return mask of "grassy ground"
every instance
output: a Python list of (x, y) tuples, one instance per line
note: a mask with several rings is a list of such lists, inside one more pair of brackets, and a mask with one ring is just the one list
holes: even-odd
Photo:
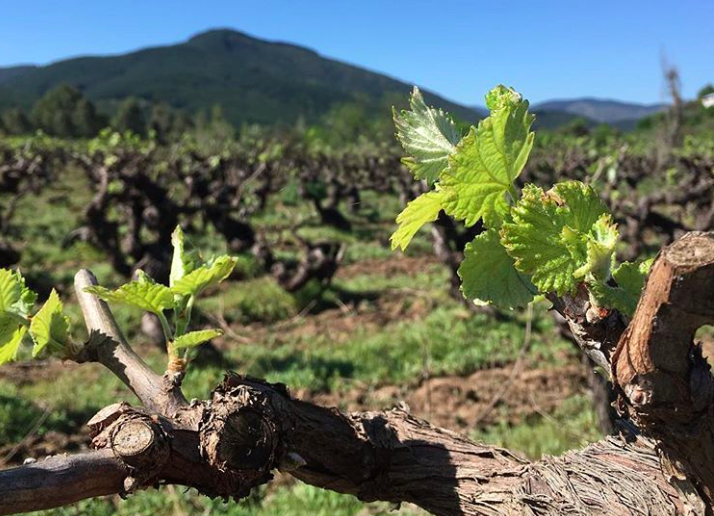
[[(240, 281), (231, 281), (200, 304), (199, 321), (206, 324), (222, 323), (229, 331), (215, 345), (217, 353), (202, 352), (191, 365), (185, 384), (187, 397), (205, 398), (227, 368), (287, 384), (296, 395), (351, 410), (384, 408), (406, 399), (417, 414), (484, 441), (510, 447), (534, 458), (561, 452), (600, 437), (571, 346), (559, 338), (544, 304), (536, 306), (532, 339), (526, 361), (527, 379), (520, 377), (490, 417), (472, 426), (494, 395), (494, 373), (506, 379), (523, 345), (525, 317), (521, 312), (500, 319), (471, 312), (447, 295), (448, 271), (429, 256), (429, 239), (421, 234), (407, 257), (392, 253), (385, 245), (396, 208), (394, 199), (368, 199), (374, 205), (357, 218), (354, 234), (341, 236), (349, 245), (345, 263), (329, 290), (321, 291), (312, 285), (293, 295), (285, 293), (269, 277), (260, 275), (248, 257), (240, 262)], [(95, 365), (52, 364), (0, 368), (0, 461), (16, 463), (24, 458), (83, 448), (87, 440), (83, 424), (102, 406), (122, 399), (133, 401), (120, 382)], [(118, 497), (86, 502), (44, 514), (135, 515), (229, 514), (257, 516), (385, 514), (395, 509), (387, 504), (363, 504), (353, 498), (282, 480), (241, 503), (224, 504), (172, 487), (137, 494), (122, 502)], [(102, 256), (84, 243), (61, 250), (57, 244), (66, 233), (78, 225), (77, 213), (86, 198), (66, 195), (68, 189), (82, 192), (82, 179), (71, 175), (61, 187), (19, 207), (18, 216), (28, 242), (21, 265), (37, 285), (59, 285), (65, 299), (71, 298), (71, 276), (79, 266), (91, 266), (109, 286), (121, 281), (102, 262)], [(118, 319), (147, 361), (159, 370), (166, 359), (160, 350), (143, 342), (135, 330), (140, 313), (118, 309)], [(441, 414), (429, 401), (434, 395), (442, 404), (458, 403), (458, 414)], [(403, 506), (398, 514), (421, 514), (413, 507)], [(76, 309), (71, 315), (77, 328), (82, 324)], [(268, 225), (279, 218), (274, 214), (259, 222)], [(306, 227), (303, 232), (320, 234), (320, 227)], [(47, 207), (34, 213), (38, 204)], [(211, 238), (198, 239), (202, 245)]]

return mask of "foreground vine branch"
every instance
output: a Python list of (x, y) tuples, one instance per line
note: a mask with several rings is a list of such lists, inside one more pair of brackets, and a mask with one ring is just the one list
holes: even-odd
[[(712, 401), (711, 375), (705, 378), (701, 355), (692, 340), (694, 326), (712, 319), (712, 307), (688, 301), (681, 293), (692, 280), (703, 289), (714, 285), (714, 234), (691, 234), (665, 249), (657, 260), (633, 320), (609, 358), (620, 395), (620, 405), (634, 421), (641, 423), (644, 436), (628, 440), (613, 437), (564, 456), (530, 463), (505, 450), (476, 443), (448, 431), (434, 427), (400, 410), (346, 414), (291, 398), (284, 386), (233, 374), (228, 376), (208, 400), (179, 407), (173, 416), (123, 404), (107, 407), (90, 421), (96, 452), (69, 457), (55, 457), (0, 473), (0, 515), (62, 505), (86, 497), (112, 493), (126, 494), (140, 488), (170, 483), (193, 487), (210, 496), (241, 499), (255, 486), (270, 480), (274, 469), (283, 469), (304, 482), (371, 501), (412, 502), (435, 514), (637, 514), (643, 511), (653, 515), (704, 514), (710, 506), (714, 478), (707, 474), (714, 460), (707, 452), (711, 449)], [(653, 370), (627, 370), (622, 364), (655, 364), (662, 348), (684, 358), (674, 363), (669, 357), (654, 369), (667, 380), (649, 376)], [(693, 318), (688, 331), (651, 332), (651, 328), (676, 328), (667, 314)], [(581, 325), (583, 333), (595, 335), (607, 319)], [(102, 472), (102, 480), (86, 480), (91, 466)], [(623, 359), (636, 356), (634, 350), (644, 350), (653, 359)], [(666, 451), (667, 461), (661, 461), (657, 450)], [(678, 374), (680, 383), (671, 383)]]

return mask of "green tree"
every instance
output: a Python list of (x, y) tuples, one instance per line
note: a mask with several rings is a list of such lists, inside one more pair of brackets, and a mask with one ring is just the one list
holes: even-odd
[(154, 105), (151, 110), (149, 121), (149, 129), (153, 131), (160, 142), (165, 143), (178, 139), (182, 134), (191, 129), (193, 125), (190, 117), (183, 111), (172, 107), (167, 104), (162, 102)]
[(62, 137), (90, 137), (95, 135), (102, 126), (102, 118), (92, 103), (82, 95), (80, 91), (70, 85), (62, 84), (49, 91), (34, 105), (31, 115), (32, 121), (36, 127), (51, 135)]
[(75, 130), (78, 136), (89, 138), (96, 136), (100, 130), (107, 126), (108, 122), (106, 116), (98, 113), (93, 103), (86, 98), (82, 98), (77, 104), (72, 116), (72, 121)]
[(123, 132), (129, 131), (140, 136), (146, 136), (147, 132), (147, 123), (142, 109), (137, 99), (130, 97), (122, 102), (112, 122), (112, 127), (118, 131)]
[(33, 127), (30, 121), (24, 112), (18, 108), (12, 108), (5, 111), (0, 118), (4, 130), (7, 134), (16, 135), (20, 135), (32, 132)]

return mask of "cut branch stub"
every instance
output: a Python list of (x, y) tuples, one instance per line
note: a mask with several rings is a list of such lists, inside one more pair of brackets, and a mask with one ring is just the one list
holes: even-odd
[(278, 466), (282, 454), (279, 448), (281, 430), (276, 426), (281, 419), (274, 412), (271, 400), (271, 392), (265, 388), (267, 384), (256, 383), (255, 389), (251, 384), (250, 379), (237, 375), (228, 375), (224, 381), (214, 392), (208, 409), (204, 413), (204, 418), (200, 424), (200, 434), (202, 450), (208, 463), (225, 474), (220, 479), (226, 484), (219, 490), (230, 496), (239, 498), (247, 495), (251, 488), (266, 482), (272, 478), (271, 471)]
[(714, 234), (697, 232), (688, 234), (661, 251), (652, 269), (645, 289), (631, 323), (621, 338), (613, 360), (613, 375), (635, 412), (633, 416), (643, 425), (660, 421), (670, 424), (690, 422), (711, 404), (714, 390), (709, 367), (694, 342), (695, 333), (702, 325), (714, 322)]

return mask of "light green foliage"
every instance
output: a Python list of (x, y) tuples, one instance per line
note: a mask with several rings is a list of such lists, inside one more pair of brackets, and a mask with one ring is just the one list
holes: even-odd
[(446, 212), (470, 226), (482, 218), (489, 227), (498, 227), (508, 213), (507, 193), (514, 195), (513, 183), (525, 165), (534, 141), (534, 133), (529, 131), (535, 116), (528, 113), (528, 102), (512, 89), (499, 85), (487, 94), (487, 105), (490, 110), (490, 116), (480, 122), (459, 144), (449, 160), (449, 167), (444, 173), (440, 184), (448, 194), (444, 205)]
[[(482, 220), (487, 230), (466, 247), (459, 273), (462, 280), (462, 290), (467, 298), (508, 308), (520, 307), (531, 301), (536, 294), (554, 293), (560, 296), (573, 291), (583, 282), (599, 293), (599, 298), (607, 303), (625, 307), (624, 289), (614, 290), (607, 286), (614, 263), (614, 253), (619, 234), (606, 207), (591, 187), (579, 181), (565, 181), (546, 191), (539, 186), (526, 185), (519, 200), (515, 183), (526, 164), (534, 143), (534, 134), (530, 129), (535, 117), (528, 112), (528, 103), (515, 90), (499, 85), (487, 94), (486, 101), (490, 114), (453, 147), (446, 157), (447, 165), (439, 167), (439, 174), (430, 178), (436, 182), (435, 189), (412, 201), (397, 218), (399, 227), (392, 237), (392, 247), (405, 249), (421, 226), (435, 219), (441, 209), (469, 227)], [(421, 104), (410, 116), (409, 131), (419, 133), (419, 123), (424, 133), (434, 126), (428, 120), (414, 113), (428, 109)], [(396, 119), (398, 130), (404, 126), (404, 119)]]
[(437, 191), (432, 191), (421, 195), (409, 203), (406, 207), (399, 215), (396, 221), (399, 225), (398, 229), (391, 237), (391, 241), (392, 249), (400, 248), (405, 250), (418, 230), (425, 224), (436, 220), (441, 209), (441, 205), (443, 200), (443, 192)]
[(33, 299), (33, 294), (24, 285), (24, 281), (17, 272), (5, 269), (0, 269), (0, 365), (17, 359), (18, 352), (24, 336), (27, 330), (27, 322), (25, 318), (31, 308), (26, 305)]
[(609, 214), (603, 214), (592, 227), (589, 233), (586, 234), (586, 261), (580, 268), (575, 271), (574, 275), (579, 278), (586, 277), (595, 281), (600, 281), (604, 282), (608, 280), (615, 256), (614, 251), (619, 237), (619, 233), (612, 221), (612, 216)]
[(502, 232), (502, 242), (511, 256), (515, 258), (515, 266), (521, 272), (532, 275), (532, 280), (540, 292), (555, 292), (561, 295), (574, 289), (579, 281), (583, 280), (588, 273), (597, 271), (602, 276), (602, 263), (609, 267), (617, 236), (615, 229), (606, 213), (606, 209), (593, 190), (580, 182), (570, 181), (557, 185), (546, 193), (538, 186), (529, 185), (524, 189), (522, 197), (511, 212), (512, 222), (504, 224)]
[(5, 269), (0, 269), (0, 312), (5, 312), (25, 317), (30, 313), (38, 295), (26, 287), (24, 278), (18, 272)]
[(222, 335), (222, 331), (214, 329), (207, 330), (203, 330), (190, 332), (180, 336), (174, 340), (174, 347), (177, 349), (193, 348), (212, 339)]
[[(154, 314), (159, 318), (166, 341), (166, 345), (170, 356), (175, 355), (180, 349), (187, 350), (222, 334), (219, 330), (206, 330), (187, 333), (195, 300), (202, 291), (218, 284), (231, 274), (238, 260), (229, 256), (221, 256), (200, 265), (195, 253), (187, 252), (184, 234), (180, 227), (176, 227), (172, 235), (172, 242), (174, 249), (169, 280), (170, 286), (166, 286), (156, 282), (142, 271), (138, 272), (136, 280), (121, 286), (113, 291), (101, 286), (92, 286), (85, 290), (104, 300), (133, 306)], [(164, 312), (173, 308), (173, 329)]]
[(27, 330), (27, 326), (17, 322), (17, 319), (9, 316), (6, 312), (0, 316), (0, 365), (16, 360), (20, 345)]
[[(430, 182), (438, 180), (437, 191), (427, 193), (408, 205), (398, 218), (399, 228), (392, 238), (392, 246), (404, 249), (421, 226), (435, 219), (440, 209), (469, 226), (474, 224), (482, 217), (488, 227), (499, 227), (508, 213), (509, 207), (507, 196), (515, 197), (513, 183), (523, 169), (533, 144), (535, 134), (529, 130), (534, 118), (528, 111), (528, 102), (512, 89), (500, 85), (489, 92), (486, 99), (491, 115), (479, 123), (478, 128), (472, 127), (468, 135), (451, 148), (440, 163), (438, 174), (429, 178)], [(415, 131), (418, 123), (424, 124), (422, 132), (430, 132), (429, 120), (412, 112), (411, 131)], [(402, 121), (397, 120), (398, 135)]]
[(516, 270), (513, 258), (507, 254), (506, 250), (501, 244), (497, 230), (491, 229), (478, 236), (465, 247), (464, 258), (458, 272), (462, 280), (462, 291), (465, 297), (469, 299), (488, 301), (500, 307), (509, 308), (523, 307), (532, 300), (536, 290), (527, 275), (523, 274)]
[(20, 299), (20, 291), (19, 284), (16, 278), (16, 273), (6, 269), (0, 269), (0, 310), (5, 311), (9, 311), (14, 304)]
[(226, 256), (220, 256), (211, 263), (198, 267), (190, 273), (176, 281), (171, 290), (177, 294), (197, 296), (202, 291), (223, 281), (231, 274), (237, 262), (237, 258)]
[(398, 138), (408, 156), (403, 159), (403, 163), (412, 171), (417, 179), (424, 179), (431, 183), (437, 180), (442, 171), (446, 168), (448, 157), (461, 137), (452, 119), (441, 110), (427, 107), (419, 89), (415, 87), (410, 98), (411, 111), (402, 111), (400, 115), (394, 111), (394, 119)]
[(172, 244), (174, 248), (170, 273), (169, 287), (173, 287), (175, 283), (194, 270), (197, 262), (191, 253), (186, 252), (185, 247), (185, 239), (184, 234), (180, 226), (177, 226), (172, 235)]
[(63, 315), (63, 305), (56, 291), (53, 289), (48, 299), (39, 311), (35, 315), (30, 322), (29, 332), (34, 342), (32, 353), (34, 359), (49, 346), (49, 349), (60, 352), (64, 350), (66, 344), (69, 338), (69, 318)]
[(106, 301), (111, 302), (134, 306), (157, 315), (162, 314), (164, 310), (175, 307), (174, 294), (170, 288), (157, 283), (144, 273), (140, 273), (135, 281), (126, 284), (113, 291), (101, 286), (95, 286), (89, 287), (85, 290)]
[(56, 291), (52, 290), (51, 295), (40, 310), (31, 318), (29, 317), (38, 295), (26, 287), (24, 279), (19, 272), (0, 268), (0, 365), (16, 360), (25, 335), (29, 332), (34, 342), (32, 354), (33, 359), (46, 350), (52, 355), (67, 356), (70, 339), (69, 330), (69, 319), (63, 313), (63, 306)]
[(654, 260), (650, 259), (639, 262), (624, 262), (611, 273), (618, 286), (612, 286), (602, 283), (594, 283), (591, 287), (591, 291), (599, 304), (611, 307), (629, 316), (633, 315), (648, 273)]

